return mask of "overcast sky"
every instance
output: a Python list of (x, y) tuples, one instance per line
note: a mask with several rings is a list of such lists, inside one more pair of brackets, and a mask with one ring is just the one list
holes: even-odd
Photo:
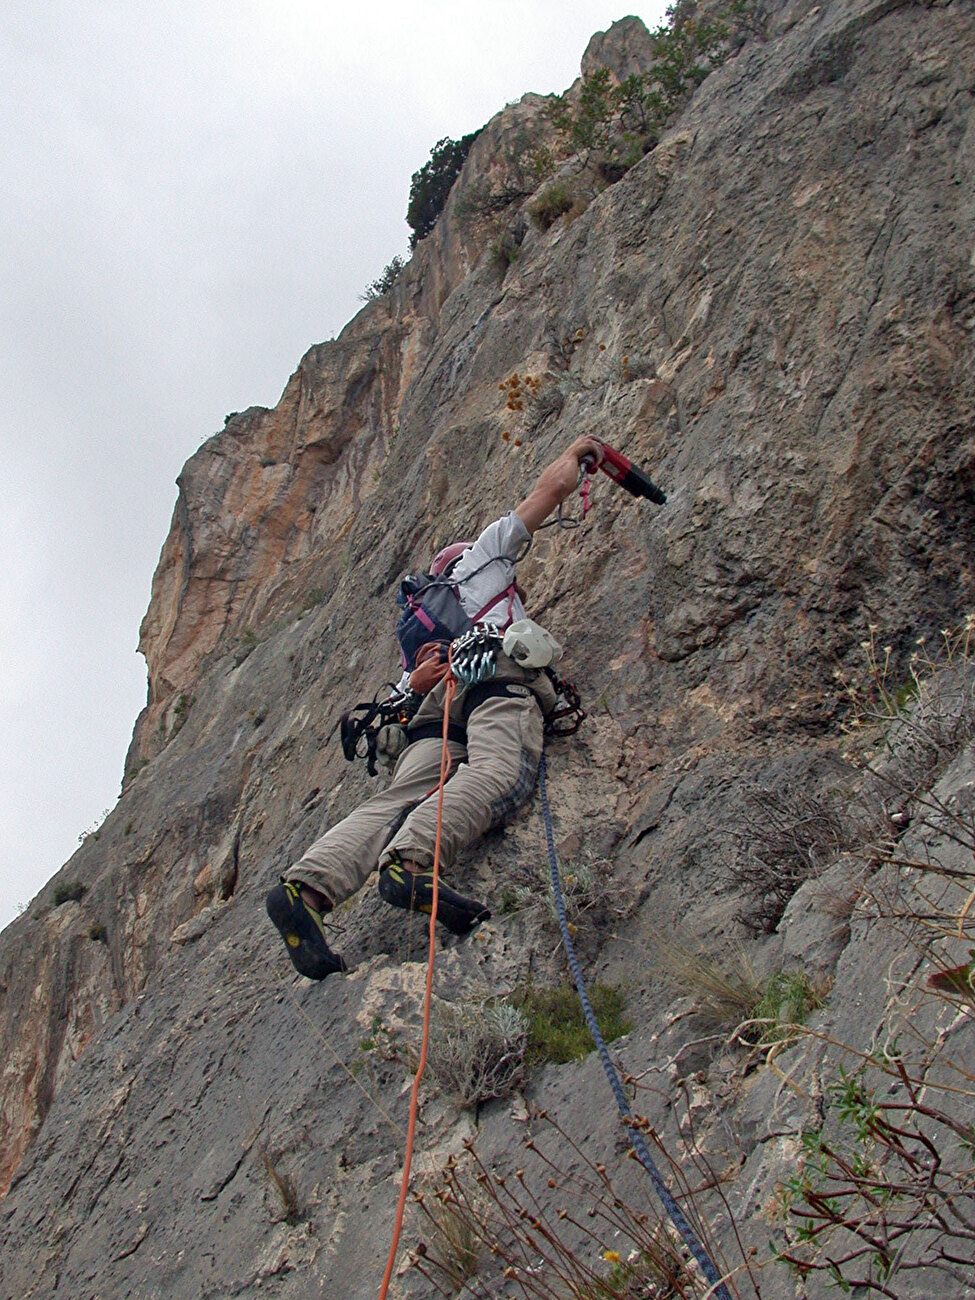
[(664, 5), (591, 0), (418, 0), (359, 4), (271, 0), (4, 0), (0, 8), (0, 304), (0, 927), (14, 917), (117, 801), (124, 755), (146, 693), (146, 671), (136, 646), (155, 565), (169, 525), (180, 467), (231, 411), (275, 403), (306, 348), (337, 333), (361, 306), (359, 294), (409, 241), (404, 217), (411, 176), (442, 136), (461, 137), (527, 91), (562, 91), (575, 79), (589, 36), (630, 12), (655, 25)]

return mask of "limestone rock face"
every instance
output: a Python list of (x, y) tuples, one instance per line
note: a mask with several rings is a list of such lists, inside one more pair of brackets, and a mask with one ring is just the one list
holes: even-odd
[[(975, 597), (975, 269), (975, 31), (970, 0), (920, 5), (885, 0), (774, 3), (686, 103), (653, 150), (617, 182), (544, 230), (531, 220), (530, 148), (553, 138), (537, 95), (500, 111), (476, 140), (440, 220), (386, 296), (366, 306), (335, 341), (310, 348), (274, 408), (235, 415), (185, 465), (140, 639), (149, 670), (149, 703), (136, 725), (119, 806), (0, 939), (0, 1178), (5, 1186), (0, 1293), (19, 1296), (375, 1296), (391, 1230), (426, 947), (425, 927), (384, 907), (371, 887), (339, 910), (336, 944), (354, 970), (316, 987), (296, 978), (262, 908), (265, 890), (310, 841), (375, 787), (362, 766), (345, 764), (334, 733), (341, 712), (398, 676), (391, 596), (400, 575), (522, 500), (543, 465), (583, 431), (597, 434), (645, 467), (669, 495), (663, 509), (632, 499), (598, 475), (582, 527), (540, 532), (519, 571), (532, 613), (568, 648), (563, 671), (581, 688), (590, 716), (576, 740), (551, 748), (548, 786), (565, 870), (603, 883), (577, 920), (587, 975), (624, 982), (634, 1028), (618, 1049), (655, 1130), (680, 1146), (683, 1096), (702, 1135), (738, 1134), (725, 1163), (744, 1241), (767, 1253), (766, 1212), (808, 1117), (771, 1071), (737, 1072), (656, 969), (665, 934), (718, 955), (744, 943), (758, 972), (805, 960), (850, 997), (888, 936), (854, 906), (862, 884), (855, 847), (841, 844), (820, 888), (797, 891), (776, 932), (753, 934), (738, 919), (753, 908), (734, 866), (755, 824), (749, 792), (828, 802), (860, 780), (845, 758), (846, 686), (867, 676), (861, 642), (885, 648), (902, 677), (916, 643), (963, 618)], [(449, 939), (437, 957), (436, 997), (448, 1005), (564, 978), (565, 964), (546, 906), (544, 830), (530, 808), (456, 864), (457, 884), (491, 899), (495, 919), (464, 944)], [(540, 1104), (642, 1201), (638, 1171), (623, 1159), (610, 1096), (593, 1057), (533, 1075), (522, 1099), (464, 1112), (425, 1084), (420, 1174), (432, 1175), (470, 1136), (495, 1168), (518, 1164), (530, 1108)], [(605, 61), (618, 77), (647, 64), (648, 33), (628, 18), (589, 44), (583, 71)], [(871, 1000), (868, 1016), (832, 1010), (843, 1034), (874, 1034), (886, 1011)], [(767, 1269), (762, 1296), (795, 1296), (792, 1277)], [(405, 1270), (391, 1295), (428, 1296), (430, 1283)], [(925, 1275), (917, 1295), (954, 1297), (953, 1284)], [(724, 1210), (712, 1205), (719, 1246), (734, 1251)], [(828, 919), (837, 893), (852, 901), (839, 926)], [(937, 839), (917, 828), (916, 856)], [(952, 798), (971, 772), (953, 769)], [(560, 1193), (540, 1188), (553, 1215)]]
[(617, 82), (622, 82), (628, 76), (645, 72), (653, 66), (654, 54), (649, 34), (641, 19), (631, 16), (615, 22), (607, 31), (594, 34), (582, 57), (581, 71), (584, 78), (603, 68), (609, 68)]

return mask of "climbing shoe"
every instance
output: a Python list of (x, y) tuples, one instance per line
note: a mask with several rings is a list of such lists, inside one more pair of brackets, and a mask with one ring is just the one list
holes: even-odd
[(327, 945), (321, 914), (305, 903), (301, 896), (299, 884), (283, 881), (267, 893), (266, 910), (285, 942), (291, 962), (300, 974), (312, 980), (320, 980), (335, 972), (347, 970), (341, 955), (331, 951)]
[[(429, 915), (432, 911), (433, 895), (433, 873), (431, 869), (416, 873), (408, 872), (398, 860), (390, 863), (380, 872), (378, 888), (381, 897), (393, 906)], [(440, 881), (438, 888), (437, 918), (453, 934), (464, 935), (481, 922), (490, 919), (491, 913), (484, 904), (464, 897), (446, 886)]]

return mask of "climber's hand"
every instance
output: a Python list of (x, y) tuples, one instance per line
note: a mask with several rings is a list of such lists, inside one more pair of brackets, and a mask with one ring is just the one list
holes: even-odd
[(530, 535), (579, 485), (580, 461), (585, 457), (591, 457), (597, 467), (603, 459), (603, 449), (597, 439), (584, 435), (575, 440), (564, 452), (543, 470), (531, 494), (516, 509), (516, 514), (521, 518)]

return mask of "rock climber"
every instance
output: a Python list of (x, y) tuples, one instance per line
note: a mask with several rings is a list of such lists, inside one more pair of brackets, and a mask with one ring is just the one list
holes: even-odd
[[(407, 726), (387, 725), (379, 732), (377, 750), (395, 763), (390, 784), (315, 841), (267, 895), (266, 910), (285, 943), (296, 971), (315, 981), (346, 968), (342, 957), (328, 946), (322, 917), (360, 888), (378, 864), (380, 897), (395, 907), (429, 913), (431, 908), (447, 667), (445, 642), (433, 639), (404, 657), (410, 687), (424, 698)], [(515, 811), (532, 794), (542, 750), (544, 717), (555, 707), (556, 690), (545, 671), (524, 667), (496, 648), (493, 673), (487, 681), (457, 685), (449, 716), (450, 775), (443, 793), (440, 864), (446, 871), (463, 848)], [(534, 532), (579, 485), (581, 459), (603, 460), (602, 443), (583, 435), (544, 469), (524, 502), (485, 528), (474, 542), (456, 542), (440, 550), (429, 568), (443, 589), (445, 577), (470, 623), (503, 628), (526, 617), (514, 567)], [(491, 915), (485, 904), (463, 896), (440, 881), (436, 916), (452, 934), (463, 935)]]

